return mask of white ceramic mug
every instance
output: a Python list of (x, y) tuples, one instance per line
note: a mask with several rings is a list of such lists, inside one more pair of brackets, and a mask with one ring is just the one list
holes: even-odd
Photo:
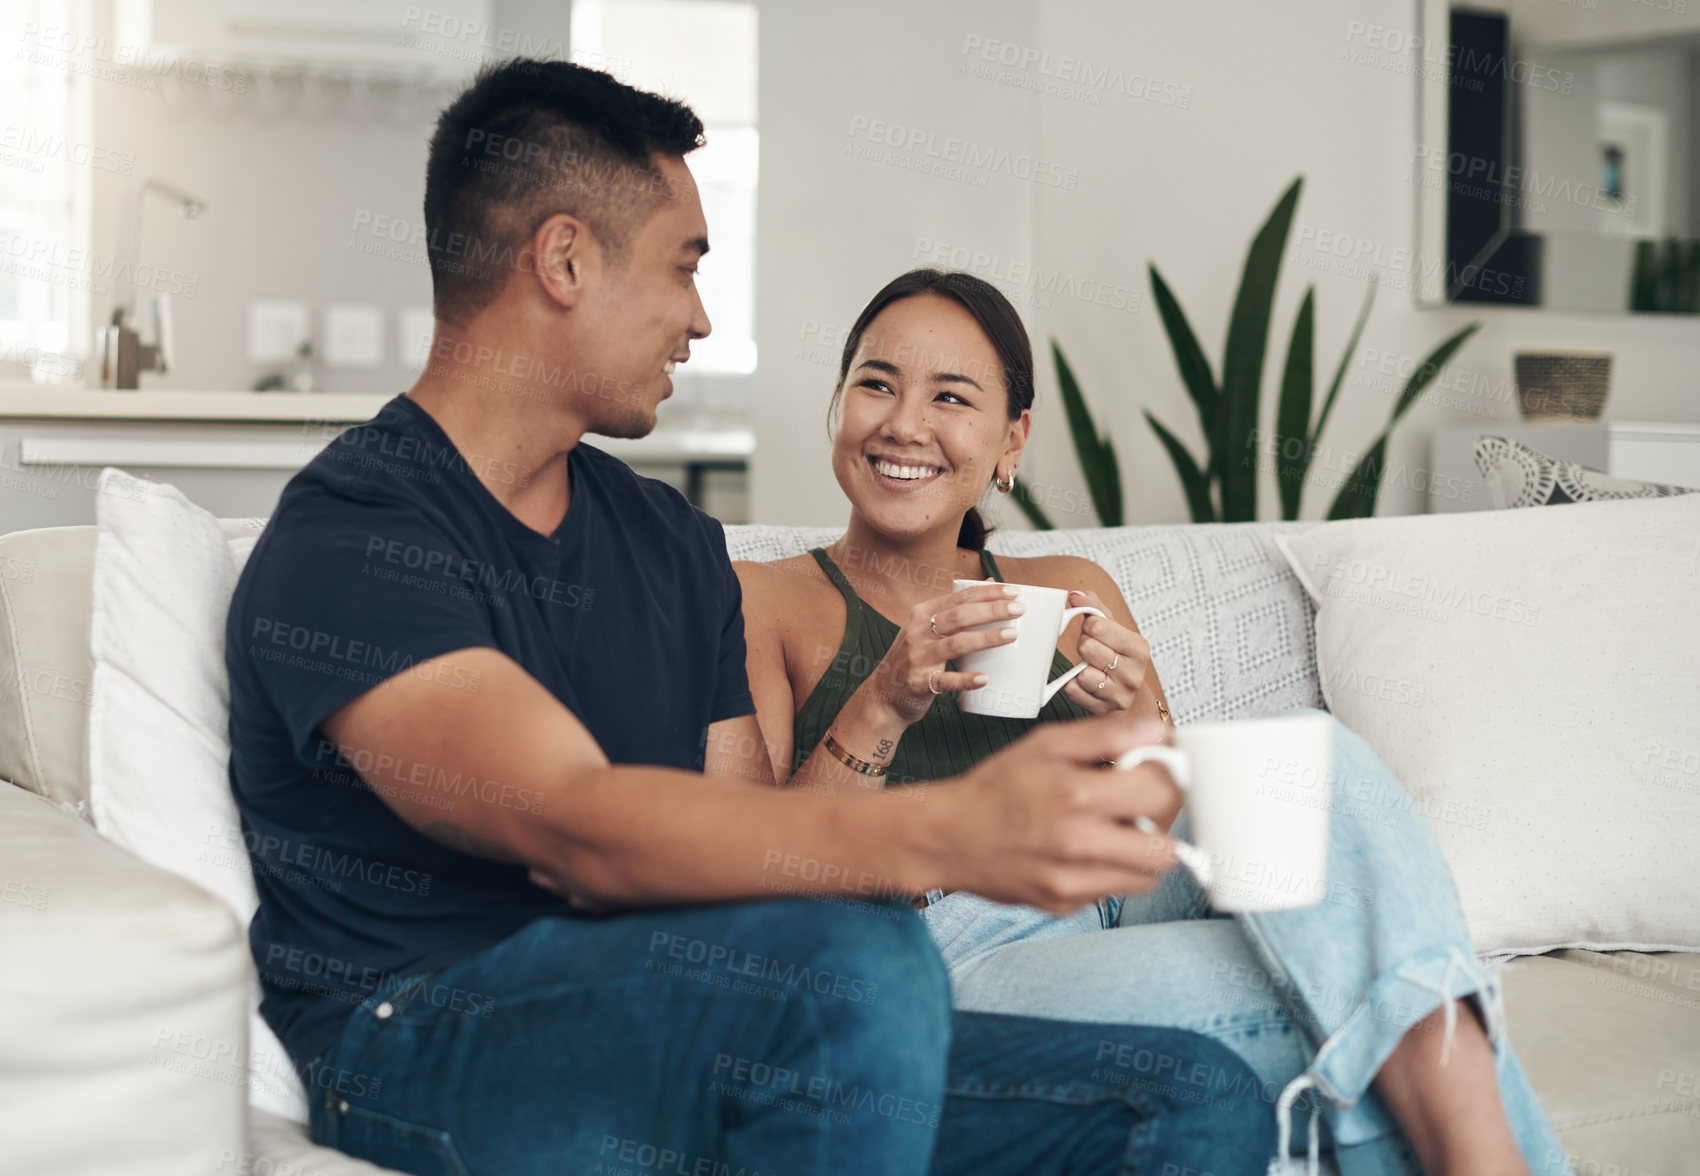
[[(1177, 841), (1177, 852), (1220, 912), (1271, 911), (1309, 906), (1327, 897), (1327, 857), (1331, 788), (1332, 730), (1329, 716), (1319, 713), (1236, 721), (1189, 724), (1173, 730), (1174, 745), (1155, 744), (1135, 748), (1118, 759), (1116, 767), (1127, 768), (1151, 760), (1162, 764), (1185, 794), (1194, 844)], [(1158, 831), (1149, 818), (1138, 818), (1135, 824), (1149, 832)]]
[[(955, 658), (959, 671), (985, 674), (989, 682), (984, 687), (963, 691), (958, 696), (959, 709), (967, 713), (1014, 718), (1036, 718), (1045, 704), (1087, 665), (1082, 661), (1047, 683), (1057, 643), (1068, 623), (1077, 615), (1106, 616), (1101, 610), (1088, 606), (1066, 608), (1068, 590), (1031, 585), (1010, 585), (1020, 590), (1016, 599), (1026, 607), (1022, 615), (973, 627), (966, 631), (1011, 627), (1019, 631), (1015, 641)], [(982, 586), (989, 581), (954, 580), (953, 591)]]

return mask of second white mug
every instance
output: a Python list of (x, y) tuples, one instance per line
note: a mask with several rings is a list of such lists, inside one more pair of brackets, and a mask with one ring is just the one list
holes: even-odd
[[(1154, 744), (1133, 748), (1116, 762), (1121, 769), (1152, 760), (1162, 764), (1185, 794), (1195, 845), (1176, 840), (1177, 854), (1209, 896), (1213, 907), (1222, 912), (1271, 911), (1306, 907), (1330, 897), (1327, 869), (1332, 773), (1332, 726), (1328, 715), (1316, 713), (1184, 725), (1173, 730), (1174, 745)], [(1147, 817), (1133, 823), (1150, 833), (1157, 828)]]

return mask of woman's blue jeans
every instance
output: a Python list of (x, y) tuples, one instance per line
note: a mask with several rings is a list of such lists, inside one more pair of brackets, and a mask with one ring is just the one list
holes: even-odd
[[(1419, 1172), (1414, 1157), (1371, 1082), (1404, 1033), (1445, 1001), (1475, 993), (1495, 1049), (1501, 1096), (1524, 1157), (1537, 1176), (1561, 1176), (1569, 1168), (1506, 1037), (1497, 976), (1474, 958), (1452, 877), (1423, 816), (1368, 743), (1335, 721), (1328, 883), (1322, 902), (1290, 911), (1213, 917), (1205, 897), (1188, 871), (1176, 869), (1153, 891), (1056, 918), (1032, 908), (997, 904), (963, 892), (946, 896), (923, 913), (949, 967), (958, 1008), (1180, 1027), (1211, 1035), (1250, 1062), (1272, 1116), (1284, 1092), (1302, 1097), (1320, 1111), (1345, 1176)], [(1299, 1121), (1292, 1132), (1293, 1150), (1304, 1151), (1309, 1125)], [(1184, 809), (1174, 833), (1187, 835)]]
[(1274, 1135), (1250, 1071), (1229, 1048), (1186, 1030), (1066, 1023), (1022, 1016), (953, 1012), (946, 970), (918, 915), (906, 906), (787, 900), (538, 920), (504, 941), (429, 975), (395, 979), (358, 1005), (334, 1047), (305, 1067), (315, 1141), (418, 1176), (682, 1176), (835, 1176), (840, 1173), (1089, 1174), (1263, 1173)]

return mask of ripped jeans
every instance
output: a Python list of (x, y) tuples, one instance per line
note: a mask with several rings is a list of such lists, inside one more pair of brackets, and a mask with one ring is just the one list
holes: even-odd
[[(1317, 904), (1295, 910), (1227, 916), (1215, 914), (1188, 870), (1176, 869), (1148, 894), (1108, 900), (1062, 917), (953, 892), (922, 913), (946, 960), (958, 1008), (1039, 1016), (1171, 1026), (1207, 1034), (1233, 1048), (1253, 1068), (1289, 1153), (1313, 1150), (1320, 1142), (1319, 1114), (1343, 1176), (1390, 1176), (1420, 1172), (1413, 1151), (1370, 1083), (1408, 1028), (1445, 1003), (1447, 1045), (1458, 1015), (1456, 998), (1475, 994), (1494, 1046), (1501, 1097), (1526, 1161), (1537, 1176), (1562, 1176), (1569, 1171), (1562, 1151), (1506, 1038), (1497, 975), (1476, 961), (1450, 872), (1421, 814), (1372, 748), (1336, 721), (1333, 730), (1333, 783), (1327, 889)], [(1183, 810), (1173, 832), (1186, 837), (1188, 814)]]

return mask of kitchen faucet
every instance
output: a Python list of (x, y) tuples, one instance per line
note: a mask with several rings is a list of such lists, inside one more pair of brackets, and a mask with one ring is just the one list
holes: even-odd
[(131, 187), (125, 195), (120, 226), (118, 257), (121, 275), (114, 292), (114, 303), (110, 324), (99, 332), (98, 347), (101, 357), (100, 387), (127, 390), (138, 389), (141, 371), (165, 372), (169, 370), (172, 331), (169, 296), (163, 292), (152, 295), (153, 343), (143, 344), (139, 331), (131, 325), (136, 313), (134, 271), (139, 257), (145, 199), (150, 191), (174, 201), (185, 219), (196, 219), (207, 207), (203, 201), (162, 180), (147, 177)]

